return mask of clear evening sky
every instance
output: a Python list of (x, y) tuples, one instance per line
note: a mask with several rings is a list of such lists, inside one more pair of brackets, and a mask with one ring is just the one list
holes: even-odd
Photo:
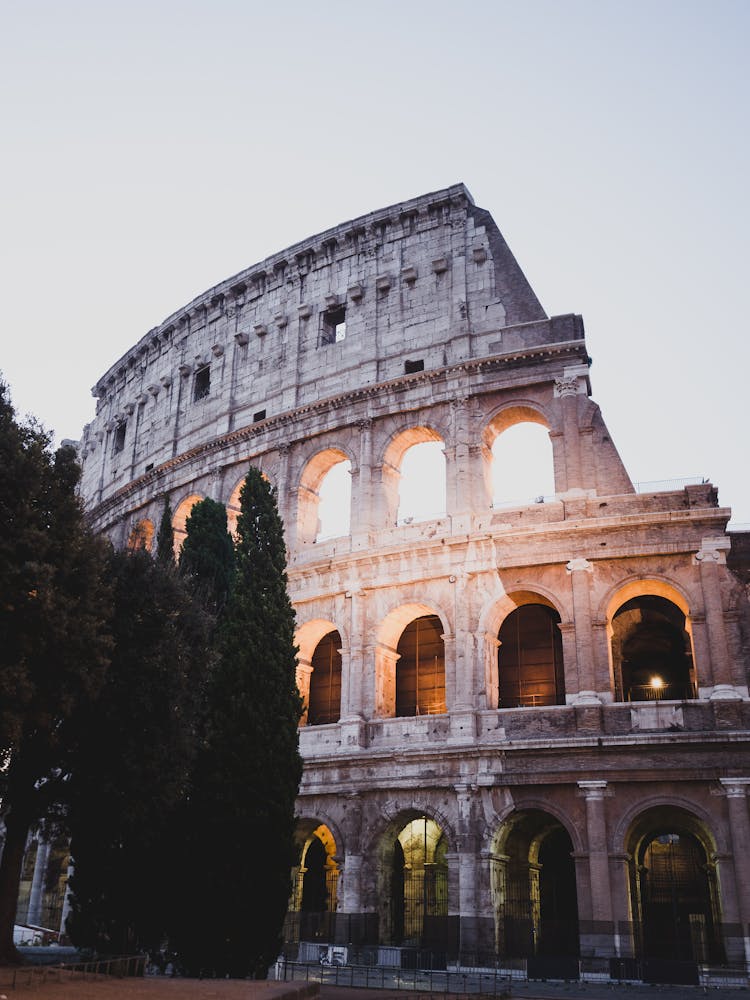
[(749, 398), (750, 351), (746, 312), (749, 160), (748, 75), (750, 4), (745, 0), (488, 0), (460, 5), (442, 0), (273, 2), (164, 0), (3, 0), (0, 4), (1, 136), (0, 289), (3, 315), (0, 365), (18, 411), (33, 413), (60, 438), (77, 438), (94, 411), (90, 388), (101, 374), (143, 334), (203, 290), (286, 246), (360, 214), (461, 181), (494, 217), (549, 315), (580, 311), (586, 324), (593, 391), (631, 476), (642, 481), (701, 475), (712, 479), (737, 522), (750, 522)]

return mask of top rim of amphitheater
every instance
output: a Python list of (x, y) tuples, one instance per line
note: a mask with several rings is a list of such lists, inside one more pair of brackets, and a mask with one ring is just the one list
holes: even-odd
[(371, 226), (380, 220), (389, 218), (409, 210), (453, 200), (465, 200), (470, 206), (475, 207), (474, 199), (465, 185), (461, 182), (453, 185), (384, 207), (343, 222), (282, 249), (208, 288), (177, 309), (145, 334), (100, 377), (92, 389), (92, 396), (99, 396), (99, 390), (116, 377), (118, 371), (131, 355), (137, 354), (147, 342), (204, 302), (228, 291), (256, 273), (268, 271), (276, 263), (299, 254), (313, 245), (322, 243), (335, 234)]

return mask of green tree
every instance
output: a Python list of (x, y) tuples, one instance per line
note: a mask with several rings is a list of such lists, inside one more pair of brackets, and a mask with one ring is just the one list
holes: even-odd
[(206, 691), (206, 726), (204, 747), (196, 762), (189, 803), (192, 822), (187, 843), (194, 860), (173, 927), (172, 940), (184, 965), (192, 971), (212, 971), (223, 975), (263, 977), (280, 950), (281, 930), (290, 892), (290, 873), (294, 860), (294, 805), (301, 775), (297, 728), (302, 706), (295, 680), (294, 614), (287, 592), (283, 529), (272, 490), (257, 469), (250, 468), (241, 492), (234, 583), (217, 636), (217, 660)]
[(163, 510), (157, 535), (156, 554), (157, 561), (173, 566), (175, 562), (174, 551), (174, 534), (172, 517), (173, 517), (169, 498), (165, 497)]
[(174, 851), (172, 813), (185, 793), (196, 748), (196, 719), (201, 697), (201, 680), (207, 662), (208, 619), (177, 575), (144, 552), (111, 552), (108, 571), (114, 587), (113, 646), (110, 668), (98, 698), (81, 720), (83, 734), (70, 768), (67, 823), (71, 836), (73, 910), (69, 928), (74, 943), (104, 952), (123, 953), (159, 946), (167, 929), (169, 871)]
[(200, 597), (217, 613), (224, 609), (231, 587), (234, 569), (234, 543), (227, 529), (227, 515), (225, 506), (207, 497), (195, 504), (186, 522), (186, 537), (180, 553), (179, 564), (180, 573), (188, 580)]
[(76, 718), (78, 710), (96, 696), (104, 678), (109, 656), (109, 591), (105, 576), (103, 545), (87, 531), (76, 491), (80, 473), (73, 448), (61, 448), (53, 455), (48, 437), (37, 425), (18, 423), (5, 386), (0, 383), (0, 705), (0, 734), (6, 766), (0, 772), (1, 809), (5, 827), (5, 841), (0, 866), (0, 962), (17, 962), (13, 930), (24, 849), (29, 829), (50, 815), (58, 801), (61, 775), (68, 753), (77, 738)]

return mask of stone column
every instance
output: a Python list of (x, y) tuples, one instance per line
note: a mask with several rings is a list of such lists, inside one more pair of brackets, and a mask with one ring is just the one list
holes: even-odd
[(36, 926), (42, 926), (42, 907), (46, 874), (50, 855), (50, 844), (45, 838), (37, 836), (37, 849), (28, 906), (27, 923)]
[(451, 401), (453, 446), (446, 449), (446, 512), (452, 519), (454, 531), (462, 530), (469, 531), (471, 515), (474, 508), (473, 499), (475, 491), (473, 487), (474, 474), (471, 445), (469, 399), (464, 396), (458, 396)]
[(565, 368), (562, 378), (555, 379), (554, 390), (554, 397), (560, 399), (561, 404), (565, 457), (565, 492), (582, 490), (585, 485), (583, 481), (578, 414), (578, 396), (587, 393), (587, 367), (578, 365)]
[(591, 954), (611, 955), (613, 944), (613, 919), (604, 799), (607, 788), (607, 782), (603, 780), (586, 780), (578, 782), (578, 786), (585, 799), (589, 878), (591, 889), (591, 915), (593, 924), (591, 935), (582, 935), (582, 947), (585, 939)]
[(361, 850), (362, 808), (361, 798), (356, 791), (346, 796), (345, 803), (345, 811), (342, 821), (344, 844), (337, 847), (344, 852), (344, 869), (342, 875), (342, 891), (339, 903), (339, 910), (349, 915), (362, 913), (361, 888), (361, 876), (363, 860)]
[(363, 591), (349, 591), (346, 596), (350, 603), (349, 626), (349, 634), (350, 638), (348, 656), (342, 658), (341, 734), (341, 748), (362, 745), (364, 736), (365, 696), (363, 685), (366, 669), (366, 661), (364, 639), (366, 624), (366, 603), (367, 593)]
[(279, 513), (284, 524), (287, 549), (296, 547), (297, 538), (290, 538), (289, 534), (295, 521), (293, 508), (291, 502), (292, 496), (289, 486), (289, 468), (291, 445), (287, 441), (278, 446), (277, 479), (276, 483)]
[(351, 535), (354, 548), (366, 548), (369, 544), (369, 534), (375, 529), (374, 508), (372, 454), (372, 418), (364, 418), (357, 421), (360, 433), (358, 470), (352, 492), (351, 505)]
[(699, 567), (714, 685), (711, 699), (740, 699), (741, 695), (737, 690), (730, 657), (721, 598), (721, 584), (719, 566), (725, 564), (726, 560), (724, 550), (730, 546), (730, 540), (723, 538), (703, 539), (700, 550), (695, 554), (695, 560)]
[(304, 704), (303, 712), (299, 721), (299, 726), (303, 728), (307, 723), (311, 677), (313, 670), (311, 661), (304, 659), (298, 655), (297, 659), (296, 674), (296, 681), (300, 696)]
[(728, 814), (738, 900), (738, 914), (741, 922), (744, 942), (744, 960), (750, 964), (750, 819), (748, 812), (747, 790), (750, 785), (750, 778), (745, 777), (719, 779), (727, 798)]
[(571, 579), (573, 599), (578, 690), (572, 701), (576, 704), (599, 704), (595, 688), (596, 683), (593, 659), (591, 611), (590, 606), (590, 579), (594, 568), (586, 558), (575, 558), (566, 564), (566, 570)]
[(486, 632), (475, 633), (475, 646), (482, 673), (478, 683), (479, 687), (477, 705), (479, 709), (498, 709), (499, 697), (498, 651), (501, 645), (496, 634)]

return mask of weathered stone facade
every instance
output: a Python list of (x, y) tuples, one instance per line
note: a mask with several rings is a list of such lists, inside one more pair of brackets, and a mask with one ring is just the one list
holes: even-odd
[[(149, 540), (168, 495), (179, 540), (191, 503), (208, 495), (236, 511), (239, 485), (252, 462), (276, 485), (287, 532), (290, 587), (298, 618), (299, 685), (309, 699), (325, 638), (341, 691), (334, 720), (300, 727), (305, 770), (299, 800), (301, 863), (294, 905), (302, 911), (300, 937), (380, 945), (382, 962), (407, 943), (460, 954), (626, 956), (669, 951), (656, 876), (668, 861), (688, 870), (672, 944), (684, 957), (707, 961), (750, 959), (750, 777), (749, 622), (744, 585), (727, 566), (729, 514), (708, 482), (645, 495), (636, 493), (590, 393), (588, 358), (580, 316), (547, 317), (490, 216), (459, 185), (346, 223), (277, 255), (207, 291), (144, 337), (96, 383), (97, 415), (82, 435), (83, 491), (93, 524), (120, 545)], [(494, 439), (520, 421), (547, 427), (552, 445), (555, 495), (544, 502), (494, 509), (488, 476)], [(399, 476), (407, 449), (423, 441), (444, 442), (446, 510), (432, 520), (398, 524)], [(415, 621), (434, 622), (433, 703), (404, 708), (405, 662), (421, 663), (403, 642)], [(329, 470), (350, 461), (352, 494), (349, 534), (325, 540), (318, 533), (319, 489)], [(312, 905), (314, 866), (327, 886)]]

